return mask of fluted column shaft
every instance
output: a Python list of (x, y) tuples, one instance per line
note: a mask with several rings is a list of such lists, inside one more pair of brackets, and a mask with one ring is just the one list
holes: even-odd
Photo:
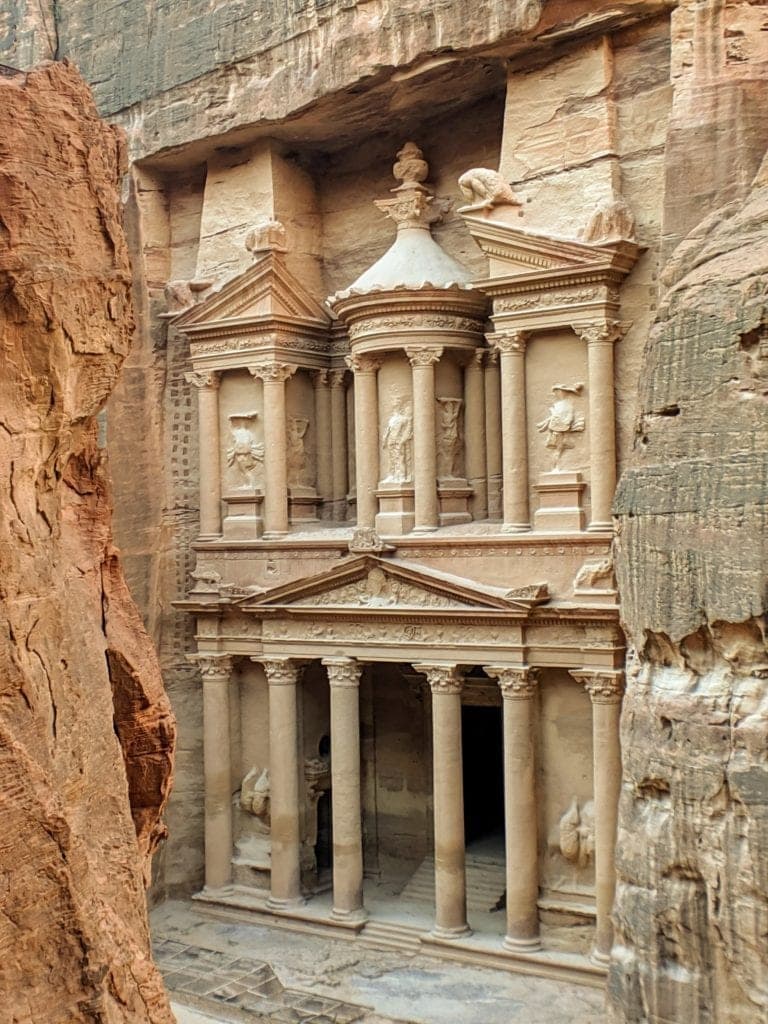
[(503, 531), (508, 532), (524, 532), (530, 530), (529, 493), (528, 486), (528, 441), (527, 437), (525, 360), (526, 334), (519, 332), (500, 333), (488, 335), (489, 341), (500, 351), (501, 379), (502, 462), (503, 494)]
[(535, 781), (534, 722), (537, 679), (535, 671), (527, 667), (487, 666), (484, 671), (498, 681), (503, 699), (506, 888), (506, 928), (505, 947), (512, 950), (535, 950), (540, 949), (538, 907), (539, 882), (538, 865), (538, 825)]
[(439, 345), (426, 348), (405, 348), (412, 367), (413, 398), (414, 472), (414, 532), (434, 531), (438, 525), (437, 463), (435, 397), (435, 366), (444, 351)]
[(586, 670), (570, 672), (574, 679), (585, 686), (592, 702), (593, 730), (593, 769), (595, 844), (596, 927), (593, 959), (602, 964), (608, 961), (613, 941), (613, 927), (611, 917), (615, 893), (615, 852), (621, 777), (620, 719), (624, 677), (622, 671)]
[(193, 371), (185, 375), (185, 379), (195, 387), (198, 393), (200, 517), (200, 538), (218, 537), (222, 532), (221, 515), (221, 483), (219, 409), (218, 396), (220, 377), (217, 372)]
[(214, 890), (229, 885), (233, 879), (231, 865), (233, 841), (230, 712), (230, 693), (232, 670), (231, 656), (191, 656), (190, 660), (198, 664), (202, 676), (203, 694), (203, 746), (205, 805), (204, 835), (205, 839), (205, 887)]
[(265, 659), (261, 662), (267, 678), (269, 694), (269, 756), (271, 835), (271, 888), (268, 906), (277, 910), (302, 904), (300, 866), (300, 782), (298, 736), (298, 702), (297, 697), (298, 667), (288, 659)]
[(331, 418), (331, 458), (333, 518), (342, 519), (346, 499), (348, 482), (347, 477), (347, 433), (345, 379), (346, 371), (342, 369), (329, 371)]
[(331, 721), (331, 757), (333, 844), (333, 917), (342, 920), (360, 920), (364, 919), (363, 902), (363, 867), (359, 695), (361, 666), (352, 659), (346, 658), (323, 659), (327, 670), (330, 687)]
[(486, 354), (484, 382), (485, 394), (485, 422), (488, 505), (488, 517), (492, 520), (502, 519), (501, 494), (502, 479), (501, 412), (499, 356), (495, 349), (489, 349)]
[(332, 496), (332, 466), (333, 452), (331, 432), (331, 396), (328, 370), (318, 370), (313, 373), (313, 378), (315, 410), (315, 423), (317, 474), (317, 490), (322, 501), (323, 517), (328, 518)]
[(615, 398), (614, 371), (614, 345), (621, 335), (622, 326), (617, 321), (575, 328), (587, 345), (587, 353), (589, 392), (588, 396), (590, 465), (591, 518), (588, 530), (606, 530), (612, 527), (611, 511), (616, 485)]
[(439, 938), (452, 939), (471, 933), (467, 922), (463, 784), (461, 692), (463, 682), (454, 665), (418, 664), (413, 668), (426, 675), (432, 692), (433, 732), (433, 779), (435, 870), (435, 889), (436, 897), (434, 934)]
[(285, 382), (295, 371), (296, 367), (275, 363), (264, 363), (249, 366), (250, 373), (263, 381), (264, 476), (264, 536), (282, 535), (288, 532), (287, 434)]
[(470, 504), (473, 520), (486, 520), (488, 513), (488, 499), (486, 458), (485, 395), (483, 363), (485, 354), (483, 350), (476, 350), (464, 370), (464, 391), (466, 416), (465, 429), (465, 447), (466, 471), (468, 482), (473, 489), (473, 495)]
[(380, 366), (380, 359), (372, 356), (354, 354), (347, 357), (347, 364), (354, 373), (356, 476), (357, 529), (375, 529), (375, 516), (378, 510), (376, 492), (379, 476), (379, 444), (377, 372)]

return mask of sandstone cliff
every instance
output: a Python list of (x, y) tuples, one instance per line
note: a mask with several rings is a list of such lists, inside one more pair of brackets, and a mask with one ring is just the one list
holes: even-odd
[(623, 719), (624, 776), (618, 843), (617, 932), (609, 983), (613, 1020), (638, 1024), (759, 1024), (768, 1015), (768, 871), (764, 854), (768, 840), (768, 659), (765, 642), (765, 582), (768, 575), (768, 160), (745, 201), (735, 201), (704, 221), (677, 250), (664, 275), (669, 289), (646, 348), (641, 420), (632, 469), (623, 476), (615, 503), (619, 516), (618, 569), (625, 626), (638, 654), (630, 669)]
[(0, 333), (3, 349), (0, 382), (0, 761), (3, 782), (0, 803), (0, 986), (3, 1020), (27, 1024), (75, 1024), (79, 1022), (171, 1022), (161, 979), (150, 958), (144, 887), (150, 855), (162, 831), (161, 816), (170, 785), (175, 729), (154, 653), (126, 587), (111, 538), (109, 489), (95, 418), (113, 387), (131, 340), (130, 269), (119, 209), (120, 136), (100, 121), (88, 89), (70, 65), (50, 65), (26, 75), (5, 70), (0, 80)]

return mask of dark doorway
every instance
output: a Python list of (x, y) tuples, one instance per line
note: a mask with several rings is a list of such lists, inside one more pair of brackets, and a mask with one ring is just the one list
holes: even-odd
[(492, 835), (504, 833), (503, 754), (502, 711), (501, 707), (471, 706), (462, 706), (463, 775), (465, 818), (465, 840), (467, 844)]
[(324, 875), (331, 871), (333, 862), (332, 849), (332, 824), (331, 795), (330, 791), (324, 791), (320, 795), (317, 805), (317, 839), (315, 845), (315, 852), (318, 880), (322, 880)]

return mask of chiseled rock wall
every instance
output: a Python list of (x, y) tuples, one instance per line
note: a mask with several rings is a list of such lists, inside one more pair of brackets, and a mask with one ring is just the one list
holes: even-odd
[(0, 334), (3, 346), (0, 398), (0, 768), (2, 775), (0, 862), (0, 984), (3, 1020), (20, 1024), (72, 1024), (97, 1021), (168, 1024), (173, 1020), (158, 972), (151, 961), (144, 891), (151, 853), (163, 831), (161, 816), (170, 786), (175, 728), (155, 655), (125, 584), (111, 536), (111, 501), (103, 453), (98, 444), (96, 416), (114, 385), (131, 340), (130, 268), (119, 203), (122, 137), (99, 119), (88, 89), (71, 65), (46, 65), (28, 75), (0, 75)]
[(707, 219), (679, 246), (665, 272), (666, 291), (646, 351), (640, 421), (633, 466), (622, 478), (615, 506), (619, 516), (618, 569), (624, 622), (637, 655), (630, 667), (622, 728), (624, 775), (618, 844), (617, 932), (609, 983), (612, 1020), (635, 1024), (756, 1024), (768, 1018), (768, 654), (765, 641), (766, 580), (768, 568), (768, 159), (745, 200), (736, 200)]

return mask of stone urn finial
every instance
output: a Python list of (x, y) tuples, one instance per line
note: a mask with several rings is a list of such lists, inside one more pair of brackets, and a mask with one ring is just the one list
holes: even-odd
[(393, 167), (393, 175), (400, 183), (397, 189), (425, 188), (422, 184), (429, 175), (429, 166), (424, 157), (422, 150), (413, 142), (409, 141), (397, 152), (397, 159)]

